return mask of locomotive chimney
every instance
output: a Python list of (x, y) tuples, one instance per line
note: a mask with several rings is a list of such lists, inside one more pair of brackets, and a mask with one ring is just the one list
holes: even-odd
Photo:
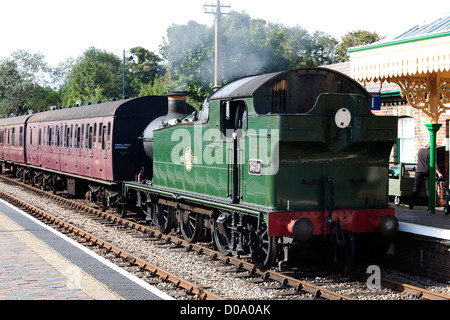
[(168, 98), (168, 115), (171, 114), (186, 114), (187, 112), (187, 105), (186, 101), (188, 93), (184, 92), (171, 92), (166, 95)]

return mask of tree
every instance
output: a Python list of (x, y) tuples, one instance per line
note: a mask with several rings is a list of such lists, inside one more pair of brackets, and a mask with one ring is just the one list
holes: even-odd
[(65, 83), (61, 89), (63, 106), (74, 105), (76, 101), (81, 100), (85, 103), (89, 102), (96, 103), (99, 101), (111, 100), (113, 98), (121, 97), (122, 93), (122, 62), (120, 58), (111, 53), (91, 47), (80, 57), (77, 60), (70, 71)]
[(166, 95), (170, 90), (168, 83), (168, 75), (164, 76), (164, 77), (158, 74), (159, 75), (156, 75), (153, 81), (146, 84), (141, 85), (139, 96), (158, 95)]
[(41, 53), (31, 54), (27, 51), (19, 50), (12, 54), (10, 58), (4, 59), (0, 61), (0, 114), (6, 116), (12, 114), (22, 114), (30, 110), (43, 110), (49, 107), (48, 103), (57, 103), (59, 100), (59, 96), (53, 89), (48, 86), (48, 82), (51, 78), (51, 70), (44, 61), (44, 57)]
[(382, 40), (384, 37), (379, 36), (376, 32), (371, 32), (363, 30), (353, 31), (349, 32), (342, 37), (341, 41), (337, 47), (336, 52), (338, 62), (344, 62), (349, 61), (349, 57), (348, 50), (349, 48), (363, 45), (370, 44), (377, 41)]
[(338, 41), (333, 37), (325, 33), (320, 31), (316, 31), (313, 35), (311, 41), (309, 49), (307, 53), (307, 66), (321, 66), (331, 64), (337, 62), (336, 51), (336, 46), (338, 45)]
[(199, 91), (212, 92), (212, 87), (214, 67), (214, 29), (193, 21), (189, 21), (186, 25), (171, 25), (167, 30), (167, 36), (163, 39), (163, 43), (160, 47), (160, 52), (162, 56), (167, 62), (166, 68), (170, 76), (169, 83), (173, 91), (185, 91), (189, 85), (193, 89), (193, 83), (202, 88), (194, 88), (193, 92), (188, 92), (192, 95)]
[[(338, 43), (336, 39), (322, 32), (317, 32), (312, 36), (304, 29), (299, 26), (287, 27), (281, 24), (268, 23), (261, 19), (251, 19), (248, 14), (231, 11), (229, 15), (223, 17), (222, 22), (223, 36), (222, 41), (223, 67), (222, 71), (224, 83), (249, 75), (258, 74), (309, 66), (322, 65), (336, 62), (335, 48)], [(212, 84), (214, 77), (214, 26), (209, 27), (190, 21), (185, 25), (173, 25), (168, 28), (166, 37), (160, 49), (162, 56), (167, 62), (167, 69), (170, 76), (170, 87), (189, 92), (190, 98), (200, 103), (212, 92)]]
[(131, 54), (134, 56), (132, 60), (126, 62), (125, 82), (126, 86), (126, 94), (131, 97), (140, 95), (141, 87), (144, 86), (153, 86), (153, 82), (158, 75), (160, 74), (159, 71), (162, 66), (160, 66), (161, 58), (153, 52), (149, 51), (142, 47), (135, 47), (130, 49)]

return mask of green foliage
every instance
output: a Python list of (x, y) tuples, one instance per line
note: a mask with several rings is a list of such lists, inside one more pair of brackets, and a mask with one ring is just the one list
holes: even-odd
[(168, 85), (168, 77), (166, 76), (162, 77), (158, 74), (159, 75), (156, 75), (153, 81), (146, 84), (141, 85), (139, 96), (158, 95), (166, 95), (170, 90), (169, 86)]
[(66, 82), (61, 89), (63, 106), (74, 105), (76, 101), (81, 100), (85, 103), (90, 102), (95, 103), (100, 100), (101, 101), (109, 100), (114, 97), (119, 98), (122, 94), (122, 64), (120, 59), (114, 54), (91, 47), (77, 60), (69, 74)]
[(87, 50), (73, 65), (61, 90), (63, 106), (74, 105), (76, 101), (82, 100), (84, 105), (89, 102), (94, 103), (108, 101), (114, 98), (121, 98), (123, 94), (123, 74), (125, 70), (125, 96), (132, 97), (140, 95), (142, 86), (148, 91), (148, 87), (152, 85), (156, 75), (159, 74), (159, 64), (161, 60), (157, 55), (141, 47), (134, 47), (129, 50), (130, 55), (125, 56), (125, 66), (123, 59), (113, 54), (92, 47)]
[[(333, 37), (321, 31), (317, 31), (312, 35), (300, 26), (288, 27), (278, 23), (269, 23), (261, 19), (251, 19), (249, 14), (233, 12), (222, 18), (223, 81), (226, 83), (243, 76), (286, 70), (294, 68), (325, 65), (339, 62), (340, 57), (337, 52), (339, 42)], [(187, 90), (192, 98), (200, 104), (212, 91), (212, 84), (214, 77), (214, 26), (209, 27), (190, 21), (185, 25), (173, 25), (168, 28), (167, 35), (160, 49), (162, 56), (167, 62), (167, 69), (170, 75), (170, 87), (179, 90)]]
[[(169, 62), (167, 65), (167, 71), (170, 75), (170, 86), (173, 91), (185, 91), (188, 84), (195, 83), (203, 88), (208, 88), (213, 81), (214, 63), (214, 30), (204, 25), (199, 24), (193, 21), (189, 21), (186, 25), (172, 25), (167, 30), (167, 38), (163, 40), (163, 44), (160, 47), (160, 51), (164, 59)], [(210, 88), (209, 92), (213, 92)]]
[(43, 110), (47, 108), (46, 103), (58, 103), (59, 99), (58, 94), (51, 88), (47, 84), (48, 79), (50, 79), (51, 70), (44, 61), (44, 56), (39, 53), (33, 55), (26, 51), (20, 50), (13, 53), (10, 58), (4, 59), (0, 61), (0, 116), (7, 116), (11, 114), (22, 114), (30, 110)]
[(132, 97), (139, 96), (141, 91), (141, 86), (147, 87), (152, 85), (155, 78), (159, 73), (161, 59), (158, 55), (141, 47), (135, 47), (130, 49), (130, 53), (133, 55), (126, 60), (125, 71), (125, 92), (127, 96)]
[(356, 31), (349, 32), (341, 38), (341, 41), (337, 47), (336, 52), (338, 62), (342, 62), (349, 61), (349, 57), (348, 50), (349, 48), (363, 45), (370, 44), (377, 41), (382, 40), (384, 37), (379, 36), (376, 32), (371, 32), (363, 30), (358, 30)]

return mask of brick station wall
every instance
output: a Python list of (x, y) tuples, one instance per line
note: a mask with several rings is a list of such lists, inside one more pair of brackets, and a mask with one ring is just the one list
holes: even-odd
[(399, 270), (420, 275), (439, 282), (446, 283), (450, 283), (450, 241), (406, 233), (401, 232), (397, 236), (395, 243), (394, 254), (391, 261), (394, 267), (398, 268)]

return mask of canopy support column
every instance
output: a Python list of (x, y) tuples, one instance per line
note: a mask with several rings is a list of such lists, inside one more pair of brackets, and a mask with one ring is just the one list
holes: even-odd
[(435, 212), (436, 200), (436, 134), (442, 125), (443, 124), (425, 124), (430, 133), (430, 160), (429, 183), (429, 195), (428, 212), (432, 214), (436, 213)]

